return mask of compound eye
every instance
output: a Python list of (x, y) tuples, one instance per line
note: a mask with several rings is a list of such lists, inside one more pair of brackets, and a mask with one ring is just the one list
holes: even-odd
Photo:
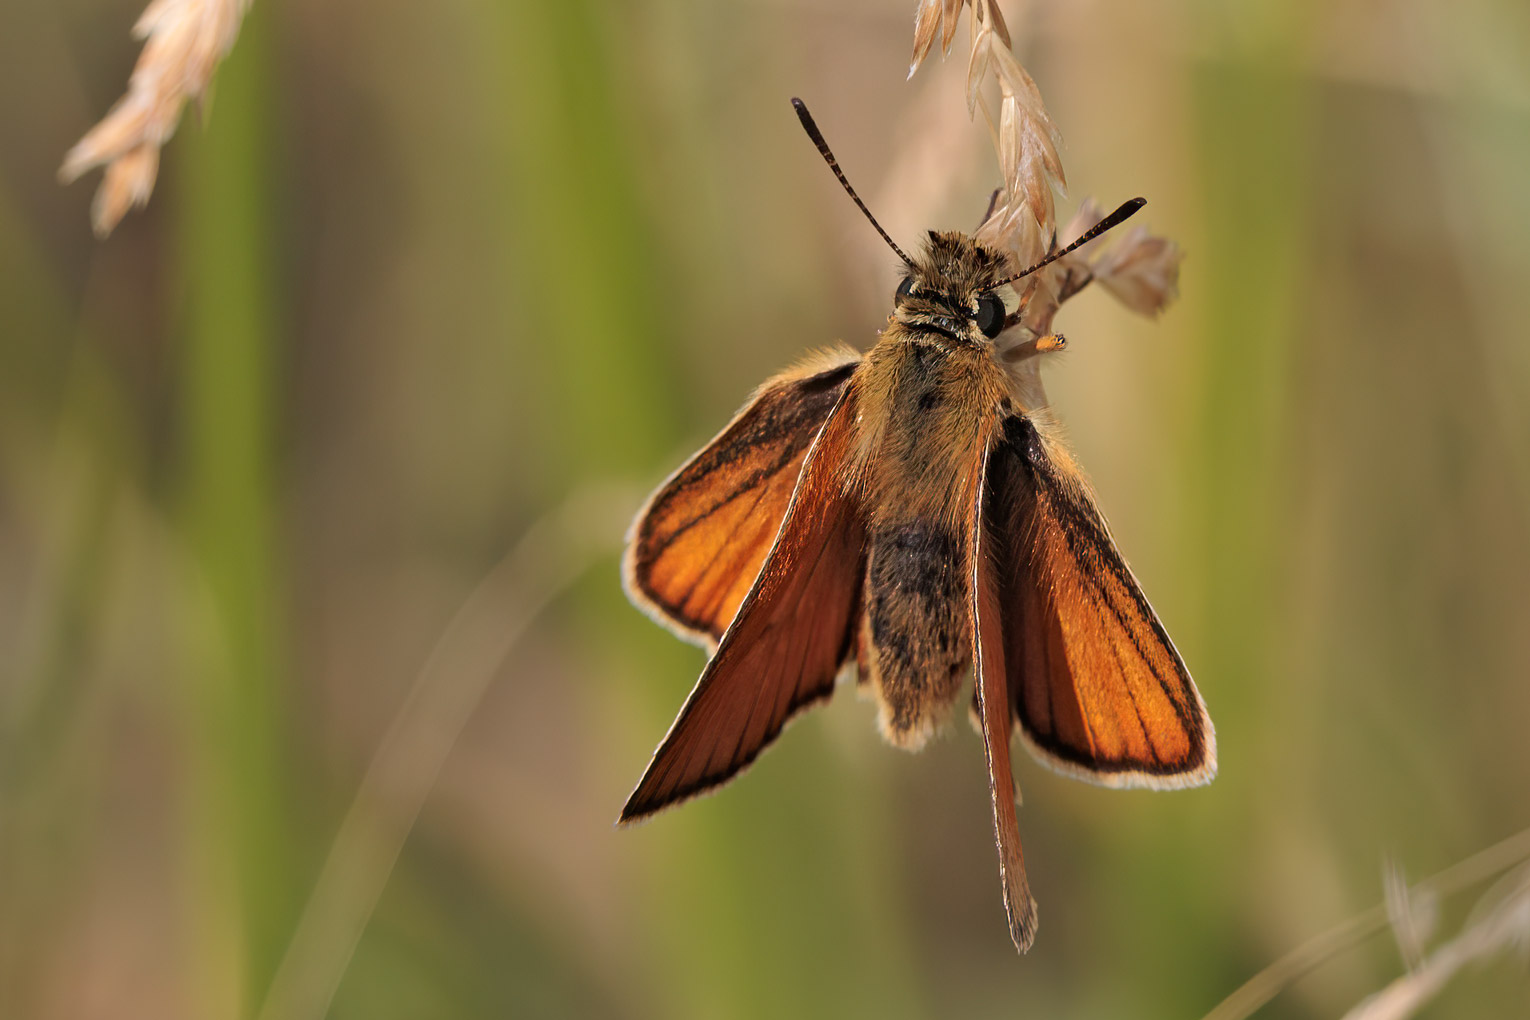
[(976, 325), (981, 332), (990, 339), (995, 338), (1003, 329), (1006, 316), (1004, 304), (996, 294), (990, 293), (981, 296), (978, 300), (978, 308), (973, 318)]
[(912, 296), (913, 277), (905, 277), (896, 290), (895, 295), (895, 304), (900, 304), (908, 297)]

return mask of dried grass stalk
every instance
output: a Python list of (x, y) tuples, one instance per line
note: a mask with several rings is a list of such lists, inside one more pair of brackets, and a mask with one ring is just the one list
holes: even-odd
[[(1366, 999), (1345, 1015), (1344, 1020), (1402, 1020), (1412, 1017), (1440, 992), (1448, 981), (1465, 965), (1516, 947), (1523, 951), (1530, 949), (1530, 868), (1520, 868), (1480, 901), (1472, 917), (1458, 935), (1415, 963), (1410, 961), (1409, 972)], [(1394, 914), (1393, 926), (1397, 929), (1396, 917), (1412, 917), (1415, 912), (1407, 903), (1404, 886), (1402, 909)], [(1410, 935), (1398, 930), (1399, 943), (1405, 944)]]
[[(1512, 869), (1515, 875), (1479, 901), (1478, 918), (1458, 939), (1441, 947), (1409, 974), (1361, 1005), (1344, 1020), (1378, 1020), (1410, 1016), (1466, 961), (1510, 945), (1530, 943), (1530, 835), (1528, 828), (1410, 887), (1389, 890), (1386, 901), (1307, 941), (1260, 971), (1204, 1016), (1204, 1020), (1245, 1020), (1304, 975), (1391, 925), (1395, 928), (1397, 918), (1406, 916), (1415, 931), (1424, 925), (1438, 900)], [(1429, 976), (1416, 983), (1409, 979), (1426, 972)], [(1400, 943), (1410, 937), (1399, 933)]]
[(133, 28), (133, 37), (146, 41), (123, 98), (66, 155), (58, 176), (66, 184), (99, 165), (107, 168), (92, 205), (92, 226), (98, 238), (108, 235), (130, 208), (145, 206), (156, 179), (161, 146), (173, 135), (187, 100), (202, 100), (217, 67), (232, 47), (250, 0), (152, 0)]
[(1384, 902), (1388, 918), (1399, 952), (1408, 970), (1416, 970), (1423, 965), (1425, 957), (1424, 947), (1438, 922), (1438, 902), (1436, 897), (1425, 892), (1416, 895), (1412, 894), (1401, 866), (1394, 861), (1387, 861), (1383, 868)]
[(343, 819), (257, 1016), (258, 1020), (320, 1020), (330, 1014), (331, 1004), (407, 839), (447, 759), (515, 643), (544, 608), (602, 558), (616, 552), (638, 496), (626, 486), (592, 482), (537, 522), (467, 598), (437, 643), (375, 753)]

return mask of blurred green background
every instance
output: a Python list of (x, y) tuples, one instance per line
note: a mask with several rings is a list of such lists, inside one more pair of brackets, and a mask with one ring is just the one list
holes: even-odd
[[(882, 745), (869, 706), (846, 693), (797, 725), (736, 785), (629, 832), (611, 822), (704, 660), (628, 606), (617, 585), (619, 518), (773, 371), (836, 337), (866, 348), (887, 312), (894, 265), (803, 138), (786, 98), (806, 97), (846, 168), (895, 237), (975, 224), (998, 173), (985, 129), (962, 110), (963, 47), (906, 82), (912, 2), (259, 0), (216, 84), (215, 101), (168, 145), (153, 202), (100, 244), (88, 232), (90, 184), (56, 185), (61, 155), (119, 96), (133, 62), (137, 0), (16, 0), (0, 40), (0, 1016), (41, 1018), (242, 1017), (260, 1010), (367, 766), (455, 614), (521, 535), (573, 492), (595, 492), (595, 564), (539, 614), (492, 675), (427, 674), (423, 699), (488, 686), (440, 773), (356, 946), (330, 938), (333, 1017), (1195, 1017), (1291, 946), (1379, 901), (1385, 859), (1419, 878), (1530, 824), (1530, 8), (1521, 1), (1006, 2), (1017, 46), (1062, 130), (1073, 198), (1148, 196), (1150, 225), (1185, 246), (1182, 299), (1154, 324), (1086, 292), (1059, 319), (1073, 343), (1049, 368), (1050, 391), (1119, 539), (1195, 673), (1218, 727), (1222, 775), (1207, 789), (1168, 794), (1093, 789), (1018, 759), (1022, 829), (1042, 923), (1034, 951), (1017, 958), (1005, 933), (980, 744), (965, 722), (917, 757)], [(1397, 949), (1382, 935), (1307, 976), (1261, 1016), (1334, 1017), (1400, 972)], [(1530, 1016), (1525, 968), (1503, 961), (1459, 979), (1425, 1017)], [(376, 790), (375, 814), (411, 818), (410, 785), (431, 781), (424, 752)], [(385, 824), (350, 847), (387, 860)], [(510, 588), (506, 632), (539, 593)], [(1449, 931), (1471, 894), (1445, 904)]]

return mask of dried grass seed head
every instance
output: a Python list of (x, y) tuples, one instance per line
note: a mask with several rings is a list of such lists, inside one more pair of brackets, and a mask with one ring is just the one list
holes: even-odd
[(204, 98), (214, 72), (232, 47), (250, 0), (152, 0), (135, 25), (132, 35), (145, 41), (125, 94), (106, 116), (67, 153), (58, 176), (67, 184), (98, 165), (107, 167), (92, 205), (92, 223), (97, 236), (106, 237), (131, 207), (142, 207), (150, 197), (157, 174), (160, 147), (173, 135), (187, 100)]
[[(967, 65), (967, 99), (970, 117), (980, 109), (992, 133), (1004, 184), (1001, 197), (977, 233), (982, 242), (1011, 249), (1022, 262), (1030, 263), (1042, 256), (1055, 227), (1054, 189), (1065, 192), (1066, 182), (1059, 153), (1060, 135), (1045, 108), (1038, 87), (1012, 53), (1010, 33), (995, 0), (965, 0), (970, 9), (970, 41)], [(923, 0), (916, 12), (914, 48), (910, 77), (920, 65), (939, 34), (943, 53), (950, 49), (963, 0)], [(990, 79), (997, 83), (998, 113), (996, 119), (982, 90)]]

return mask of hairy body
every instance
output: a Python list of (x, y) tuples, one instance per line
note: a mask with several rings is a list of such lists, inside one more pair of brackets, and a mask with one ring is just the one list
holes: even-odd
[(869, 509), (865, 606), (856, 652), (860, 680), (878, 694), (881, 731), (890, 742), (909, 749), (921, 748), (948, 714), (972, 660), (968, 549), (974, 499), (984, 455), (1010, 393), (1007, 375), (987, 347), (910, 327), (894, 317), (858, 372), (856, 382), (863, 397), (857, 462), (851, 473), (865, 475), (865, 504)]

